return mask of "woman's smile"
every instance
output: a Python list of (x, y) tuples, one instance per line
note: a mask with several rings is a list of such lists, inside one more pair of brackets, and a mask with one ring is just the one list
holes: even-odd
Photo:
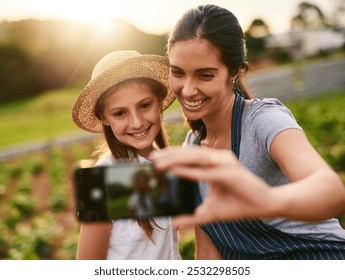
[(185, 99), (182, 99), (184, 105), (188, 108), (197, 109), (201, 106), (206, 102), (207, 98), (203, 98), (205, 99), (201, 99), (196, 101), (189, 101)]

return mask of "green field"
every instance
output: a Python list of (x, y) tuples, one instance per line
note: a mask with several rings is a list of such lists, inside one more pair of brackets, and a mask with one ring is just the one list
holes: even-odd
[(0, 148), (37, 140), (48, 140), (64, 134), (78, 131), (71, 118), (71, 111), (72, 105), (78, 93), (78, 89), (65, 89), (61, 90), (50, 91), (36, 97), (24, 100), (0, 104), (0, 130), (4, 132), (4, 137), (0, 137)]

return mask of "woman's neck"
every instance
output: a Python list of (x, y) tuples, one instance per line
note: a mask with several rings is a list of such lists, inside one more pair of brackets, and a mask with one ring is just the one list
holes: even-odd
[(225, 121), (220, 124), (217, 124), (217, 126), (212, 125), (211, 127), (208, 127), (207, 123), (205, 123), (206, 127), (207, 134), (205, 138), (201, 142), (201, 146), (205, 146), (214, 148), (223, 149), (229, 149), (231, 146), (231, 118), (229, 122), (225, 122)]
[(231, 108), (227, 110), (220, 111), (217, 115), (212, 118), (208, 118), (203, 120), (205, 124), (206, 131), (206, 135), (205, 139), (201, 141), (201, 146), (205, 146), (214, 148), (223, 149), (228, 149), (231, 147), (231, 143), (232, 111), (232, 105)]
[(229, 149), (231, 146), (231, 139), (232, 117), (234, 102), (235, 98), (234, 94), (233, 97), (228, 104), (219, 110), (213, 115), (203, 119), (206, 129), (206, 138), (201, 141), (201, 145), (221, 149)]

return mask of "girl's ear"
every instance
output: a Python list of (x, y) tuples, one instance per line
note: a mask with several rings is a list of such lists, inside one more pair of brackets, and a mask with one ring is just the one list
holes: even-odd
[(109, 124), (106, 120), (102, 118), (102, 121), (103, 125), (108, 126), (109, 126)]

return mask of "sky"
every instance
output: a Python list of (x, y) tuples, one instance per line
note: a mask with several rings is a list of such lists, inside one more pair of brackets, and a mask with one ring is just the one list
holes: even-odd
[[(213, 1), (193, 0), (85, 0), (61, 0), (57, 1), (45, 0), (0, 0), (0, 20), (17, 20), (30, 18), (34, 18), (43, 20), (50, 19), (62, 19), (85, 24), (94, 24), (105, 25), (110, 19), (121, 18), (127, 21), (135, 26), (139, 29), (146, 32), (156, 34), (168, 33), (172, 28), (174, 24), (185, 11), (200, 4), (215, 4), (228, 9), (233, 12), (238, 19), (244, 31), (247, 29), (254, 18), (261, 18), (269, 25), (271, 33), (281, 33), (289, 30), (289, 21), (297, 12), (298, 4), (304, 0), (217, 0)], [(336, 0), (306, 0), (316, 5), (327, 15), (330, 15), (334, 9)]]

